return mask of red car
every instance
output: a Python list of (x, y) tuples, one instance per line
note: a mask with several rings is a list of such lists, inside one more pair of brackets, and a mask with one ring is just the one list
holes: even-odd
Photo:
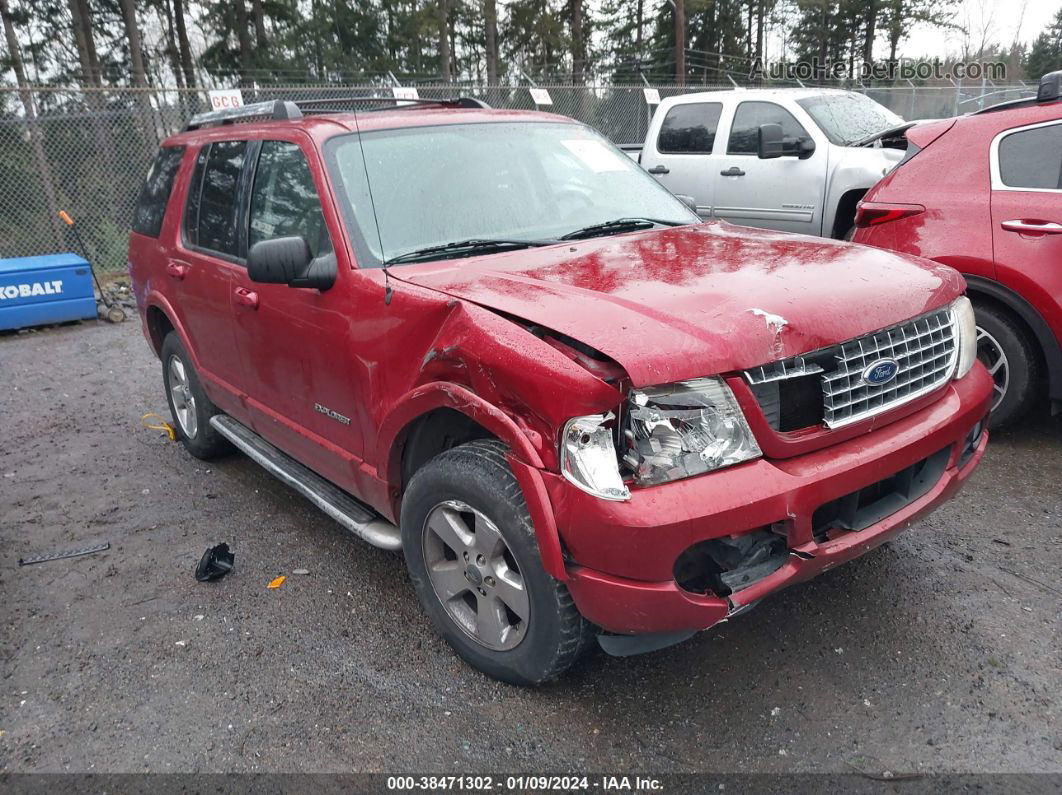
[(908, 131), (909, 149), (899, 165), (866, 194), (857, 211), (855, 241), (936, 260), (963, 272), (977, 314), (979, 357), (994, 377), (993, 427), (1003, 426), (1022, 416), (1046, 393), (1056, 410), (1062, 407), (1062, 72), (1054, 72), (1042, 78), (1036, 98), (1001, 104), (966, 116), (917, 126)]
[[(935, 263), (845, 243), (700, 221), (692, 211), (594, 131), (559, 115), (489, 110), (471, 99), (351, 113), (341, 103), (271, 103), (199, 117), (161, 147), (137, 206), (128, 258), (146, 337), (159, 358), (173, 419), (189, 453), (205, 459), (238, 448), (372, 545), (403, 551), (415, 590), (434, 626), (466, 661), (507, 682), (536, 683), (561, 674), (595, 637), (612, 654), (630, 654), (666, 646), (748, 609), (761, 598), (875, 548), (956, 492), (984, 454), (992, 379), (976, 362), (973, 313), (958, 272)], [(380, 603), (381, 622), (394, 615)]]

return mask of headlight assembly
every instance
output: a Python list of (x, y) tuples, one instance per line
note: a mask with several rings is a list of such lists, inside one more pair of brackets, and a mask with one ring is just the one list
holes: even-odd
[(645, 485), (666, 482), (718, 469), (761, 456), (761, 451), (730, 389), (719, 378), (701, 378), (632, 392), (629, 404), (623, 436), (625, 447), (623, 459), (634, 473), (636, 482)]
[(954, 320), (958, 346), (958, 362), (954, 378), (961, 378), (970, 372), (976, 360), (977, 350), (977, 330), (974, 310), (970, 301), (965, 295), (954, 301), (951, 308)]

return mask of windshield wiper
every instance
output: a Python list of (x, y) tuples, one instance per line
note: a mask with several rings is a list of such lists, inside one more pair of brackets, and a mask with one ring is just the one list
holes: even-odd
[(556, 240), (479, 239), (478, 239), (469, 239), (416, 249), (385, 260), (384, 265), (418, 262), (454, 257), (471, 256), (484, 253), (509, 251), (555, 244)]
[(635, 231), (661, 225), (670, 227), (686, 225), (687, 221), (675, 221), (638, 217), (625, 217), (587, 226), (561, 236), (561, 240), (581, 239), (627, 231)]

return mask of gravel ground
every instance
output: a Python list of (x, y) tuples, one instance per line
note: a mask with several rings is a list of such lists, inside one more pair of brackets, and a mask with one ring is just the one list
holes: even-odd
[[(389, 771), (478, 772), (576, 769), (619, 772), (848, 771), (850, 766), (904, 772), (1062, 771), (1060, 612), (1062, 601), (1062, 418), (1042, 418), (993, 439), (984, 463), (961, 495), (888, 547), (772, 598), (747, 615), (660, 653), (622, 660), (593, 653), (562, 681), (533, 691), (498, 684), (463, 665), (427, 628), (399, 557), (365, 546), (240, 455), (206, 464), (139, 424), (142, 413), (166, 411), (158, 366), (133, 321), (120, 326), (86, 324), (0, 338), (0, 621), (0, 771)], [(204, 548), (224, 540), (236, 553), (236, 570), (218, 583), (198, 584), (191, 575)], [(106, 553), (20, 568), (19, 557), (110, 541)], [(282, 589), (266, 590), (268, 581), (287, 573)]]

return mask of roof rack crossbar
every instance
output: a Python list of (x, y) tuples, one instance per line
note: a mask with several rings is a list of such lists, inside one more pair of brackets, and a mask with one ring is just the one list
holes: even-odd
[(235, 108), (202, 113), (194, 115), (185, 127), (185, 131), (198, 129), (205, 126), (219, 124), (230, 124), (237, 121), (260, 117), (270, 117), (276, 120), (294, 120), (302, 117), (302, 113), (295, 102), (279, 100), (255, 103)]
[[(331, 107), (353, 104), (391, 102), (396, 103), (398, 108), (403, 108), (419, 106), (447, 106), (470, 109), (490, 109), (489, 105), (480, 99), (464, 96), (452, 99), (411, 99), (383, 96), (379, 97), (350, 97), (298, 100), (293, 103), (301, 110), (313, 113), (327, 112)], [(381, 110), (384, 108), (377, 108), (369, 110)]]

